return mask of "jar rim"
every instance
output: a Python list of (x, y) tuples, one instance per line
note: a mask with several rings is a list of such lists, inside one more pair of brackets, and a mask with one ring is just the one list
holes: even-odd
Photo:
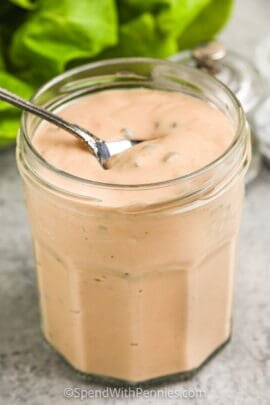
[(132, 184), (112, 183), (102, 182), (80, 177), (62, 170), (47, 161), (38, 151), (34, 146), (30, 138), (27, 133), (27, 122), (32, 113), (23, 112), (21, 120), (21, 125), (19, 137), (23, 136), (31, 152), (40, 164), (57, 175), (69, 180), (98, 187), (128, 190), (129, 189), (148, 189), (172, 185), (179, 182), (188, 181), (206, 173), (220, 164), (232, 153), (241, 140), (243, 131), (245, 124), (245, 115), (242, 106), (236, 97), (229, 88), (217, 79), (190, 66), (180, 65), (168, 60), (164, 60), (156, 58), (134, 57), (128, 57), (124, 58), (113, 58), (81, 65), (77, 67), (70, 69), (48, 81), (37, 90), (29, 100), (35, 104), (35, 100), (47, 90), (75, 74), (87, 71), (91, 69), (122, 63), (151, 63), (160, 64), (165, 66), (172, 67), (176, 70), (197, 73), (195, 75), (203, 77), (215, 84), (227, 94), (237, 114), (237, 122), (235, 134), (230, 144), (221, 155), (206, 165), (190, 173), (170, 179), (156, 182)]

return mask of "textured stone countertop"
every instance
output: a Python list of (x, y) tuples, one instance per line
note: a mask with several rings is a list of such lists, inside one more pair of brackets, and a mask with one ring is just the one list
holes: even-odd
[[(0, 404), (11, 405), (19, 404), (40, 405), (72, 403), (153, 404), (177, 404), (181, 403), (219, 405), (265, 405), (270, 403), (270, 170), (263, 169), (258, 179), (248, 187), (242, 227), (239, 266), (237, 274), (235, 297), (233, 333), (231, 342), (198, 373), (193, 379), (187, 382), (171, 384), (158, 389), (183, 392), (185, 388), (199, 388), (206, 392), (206, 397), (181, 401), (173, 398), (149, 399), (101, 399), (81, 401), (77, 399), (65, 399), (63, 393), (65, 387), (94, 388), (101, 388), (93, 384), (86, 383), (78, 376), (55, 354), (47, 349), (42, 341), (39, 323), (38, 305), (30, 238), (22, 195), (21, 182), (15, 165), (14, 150), (10, 149), (0, 153)], [(238, 0), (232, 20), (222, 35), (224, 42), (234, 49), (240, 49), (252, 58), (257, 42), (263, 39), (266, 34), (270, 35), (270, 7), (269, 0)]]

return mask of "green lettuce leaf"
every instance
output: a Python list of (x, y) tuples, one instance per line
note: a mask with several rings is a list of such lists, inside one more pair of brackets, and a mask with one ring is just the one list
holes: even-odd
[(119, 41), (116, 47), (108, 51), (104, 52), (102, 56), (139, 56), (166, 57), (178, 51), (178, 39), (180, 34), (211, 0), (152, 0), (148, 1), (142, 0), (121, 0), (119, 3), (121, 9), (125, 10), (125, 14), (121, 16), (121, 21), (125, 21), (120, 25), (119, 34)]
[(103, 54), (106, 57), (113, 57), (118, 55), (125, 56), (140, 56), (163, 57), (169, 56), (177, 51), (178, 47), (176, 39), (165, 35), (160, 32), (157, 26), (156, 21), (152, 14), (148, 13), (144, 13), (137, 18), (121, 26), (119, 34), (119, 42), (118, 46)]
[(119, 0), (119, 9), (123, 9), (129, 7), (133, 9), (133, 10), (137, 10), (141, 12), (146, 12), (146, 11), (150, 12), (154, 12), (165, 6), (172, 6), (175, 4), (175, 0), (124, 0)]
[[(3, 101), (0, 101), (0, 147), (5, 146), (13, 142), (14, 142), (19, 126), (21, 111)], [(0, 86), (18, 94), (19, 95), (29, 99), (33, 93), (33, 88), (29, 85), (23, 82), (5, 71), (0, 70)]]
[(209, 4), (210, 0), (177, 0), (173, 1), (171, 7), (166, 8), (160, 12), (157, 17), (157, 22), (159, 27), (162, 32), (177, 38), (192, 21), (203, 9), (203, 8)]
[(10, 2), (22, 8), (31, 10), (36, 8), (38, 4), (38, 0), (10, 0)]
[(176, 0), (146, 0), (148, 1), (142, 0), (118, 0), (118, 12), (120, 23), (120, 25), (136, 18), (145, 13), (151, 13), (155, 17), (161, 10), (165, 8), (172, 7)]
[(31, 81), (37, 85), (64, 71), (69, 61), (81, 58), (90, 58), (95, 56), (105, 48), (116, 44), (117, 40), (117, 17), (113, 0), (79, 0), (75, 5), (74, 0), (64, 0), (60, 1), (50, 0), (42, 0), (39, 10), (33, 12), (25, 22), (18, 29), (14, 34), (10, 51), (10, 58), (13, 65), (24, 79)]
[(186, 29), (179, 38), (178, 44), (180, 49), (186, 49), (195, 47), (199, 42), (205, 42), (210, 40), (214, 38), (218, 31), (220, 31), (227, 21), (231, 13), (233, 5), (233, 0), (226, 0), (222, 1), (218, 0), (211, 0), (210, 4), (205, 8), (203, 10), (197, 17)]
[(3, 52), (2, 53), (1, 51), (3, 51), (3, 40), (1, 35), (1, 31), (0, 29), (0, 70), (5, 69), (5, 64)]
[[(0, 87), (2, 87), (21, 96), (26, 98), (30, 98), (33, 93), (34, 89), (32, 86), (22, 81), (6, 71), (2, 70), (0, 70)], [(9, 105), (9, 104), (5, 102), (0, 100), (0, 111), (3, 111), (11, 109), (15, 109), (16, 108)]]

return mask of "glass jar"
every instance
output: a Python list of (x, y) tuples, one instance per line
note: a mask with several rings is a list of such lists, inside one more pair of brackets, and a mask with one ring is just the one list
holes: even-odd
[(34, 147), (32, 141), (40, 119), (27, 113), (23, 116), (17, 150), (18, 167), (23, 178), (26, 201), (32, 231), (44, 335), (47, 341), (77, 370), (107, 382), (134, 384), (155, 382), (165, 379), (186, 377), (196, 371), (214, 353), (229, 340), (231, 331), (233, 284), (240, 220), (244, 190), (244, 178), (250, 158), (249, 132), (243, 111), (233, 94), (223, 85), (207, 74), (186, 66), (179, 66), (172, 62), (140, 58), (128, 58), (94, 63), (71, 70), (45, 84), (32, 99), (35, 103), (54, 110), (84, 95), (107, 89), (141, 87), (183, 92), (211, 103), (221, 110), (228, 118), (235, 131), (235, 137), (229, 148), (218, 159), (197, 171), (182, 177), (150, 184), (127, 185), (102, 183), (83, 179), (61, 171), (44, 160)]

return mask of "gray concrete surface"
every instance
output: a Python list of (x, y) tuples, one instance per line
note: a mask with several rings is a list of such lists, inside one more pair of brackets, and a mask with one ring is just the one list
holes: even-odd
[[(174, 398), (156, 399), (126, 399), (108, 398), (92, 400), (65, 399), (63, 393), (65, 388), (70, 387), (101, 389), (97, 385), (86, 383), (69, 368), (56, 354), (47, 349), (42, 340), (39, 325), (39, 316), (30, 235), (28, 230), (20, 180), (15, 166), (14, 149), (0, 153), (0, 404), (17, 405), (23, 404), (36, 405), (75, 403), (122, 404), (156, 403), (169, 404), (188, 403), (192, 404), (239, 405), (266, 405), (270, 403), (270, 227), (270, 171), (264, 169), (257, 180), (248, 189), (243, 221), (239, 263), (236, 284), (233, 333), (232, 340), (198, 375), (188, 382), (171, 384), (162, 388), (163, 392), (182, 392), (186, 388), (194, 389), (199, 388), (207, 393), (205, 398), (201, 399), (178, 400)], [(241, 50), (251, 56), (258, 41), (270, 32), (270, 5), (268, 0), (238, 0), (233, 18), (222, 37), (229, 46)]]

